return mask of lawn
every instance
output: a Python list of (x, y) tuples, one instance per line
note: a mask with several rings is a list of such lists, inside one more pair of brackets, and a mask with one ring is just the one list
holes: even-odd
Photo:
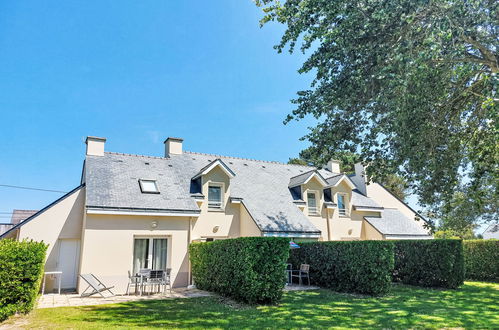
[[(447, 290), (425, 289), (402, 285), (394, 285), (391, 294), (378, 298), (366, 297), (335, 293), (328, 290), (298, 291), (286, 293), (281, 303), (275, 306), (240, 306), (217, 297), (211, 297), (134, 302), (110, 305), (41, 309), (34, 311), (23, 319), (28, 328), (131, 328), (135, 327), (150, 328), (158, 327), (195, 328), (312, 328), (317, 327), (358, 328), (453, 328), (457, 327), (472, 328), (499, 328), (499, 284), (476, 282), (467, 282), (459, 290)], [(16, 322), (16, 318), (6, 323)]]

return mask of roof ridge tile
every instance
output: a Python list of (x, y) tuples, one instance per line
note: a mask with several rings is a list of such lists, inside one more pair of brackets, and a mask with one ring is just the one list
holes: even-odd
[(184, 153), (185, 153), (209, 156), (227, 158), (231, 159), (244, 160), (252, 161), (257, 162), (269, 163), (281, 165), (287, 165), (303, 167), (308, 168), (312, 168), (312, 166), (296, 164), (290, 164), (277, 161), (273, 161), (261, 160), (249, 158), (230, 156), (226, 156), (218, 154), (213, 154), (197, 152), (189, 151), (184, 151)]

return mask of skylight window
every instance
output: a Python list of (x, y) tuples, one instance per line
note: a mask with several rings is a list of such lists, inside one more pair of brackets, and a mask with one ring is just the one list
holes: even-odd
[(157, 185), (156, 180), (146, 180), (140, 179), (139, 182), (140, 188), (142, 193), (151, 193), (158, 194), (160, 193)]

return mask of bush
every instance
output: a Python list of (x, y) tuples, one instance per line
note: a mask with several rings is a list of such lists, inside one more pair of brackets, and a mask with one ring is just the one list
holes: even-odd
[(274, 303), (280, 300), (285, 282), (285, 272), (286, 264), (289, 254), (289, 240), (285, 238), (245, 237), (235, 239), (221, 240), (204, 243), (192, 243), (189, 248), (192, 269), (192, 273), (196, 286), (200, 289), (216, 292), (222, 295), (227, 296), (239, 301), (250, 303)]
[(404, 240), (396, 241), (395, 246), (395, 261), (394, 280), (413, 285), (427, 287), (456, 288), (463, 284), (464, 278), (464, 262), (462, 241), (454, 239), (437, 239), (433, 240)]
[(47, 247), (44, 243), (40, 243), (32, 241), (22, 241), (22, 242), (6, 239), (0, 240), (0, 322), (15, 313), (25, 313), (30, 311), (33, 307), (37, 297), (43, 272), (46, 251)]
[(465, 240), (463, 242), (465, 266), (465, 278), (469, 280), (474, 280), (499, 282), (499, 240)]
[(390, 290), (392, 279), (392, 273), (394, 265), (394, 247), (393, 242), (385, 241), (331, 241), (327, 242), (314, 242), (300, 243), (300, 248), (291, 250), (290, 261), (293, 265), (293, 269), (297, 269), (302, 264), (310, 264), (310, 283), (338, 291), (377, 295), (386, 293)]

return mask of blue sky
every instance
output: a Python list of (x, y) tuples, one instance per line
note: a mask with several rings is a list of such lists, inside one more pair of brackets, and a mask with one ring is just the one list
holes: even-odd
[[(273, 48), (284, 29), (276, 23), (259, 28), (260, 10), (250, 1), (98, 1), (1, 1), (0, 7), (0, 184), (16, 185), (68, 191), (78, 185), (85, 151), (84, 138), (89, 134), (108, 138), (106, 149), (110, 151), (162, 156), (164, 138), (168, 136), (182, 137), (187, 150), (268, 160), (287, 161), (307, 145), (298, 139), (305, 134), (312, 120), (283, 125), (282, 121), (293, 108), (289, 101), (296, 91), (308, 87), (311, 78), (296, 73), (304, 58), (299, 54), (277, 54)], [(14, 208), (39, 209), (59, 197), (57, 193), (38, 192), (0, 187), (0, 212), (8, 212)], [(0, 223), (8, 220), (0, 213)]]

